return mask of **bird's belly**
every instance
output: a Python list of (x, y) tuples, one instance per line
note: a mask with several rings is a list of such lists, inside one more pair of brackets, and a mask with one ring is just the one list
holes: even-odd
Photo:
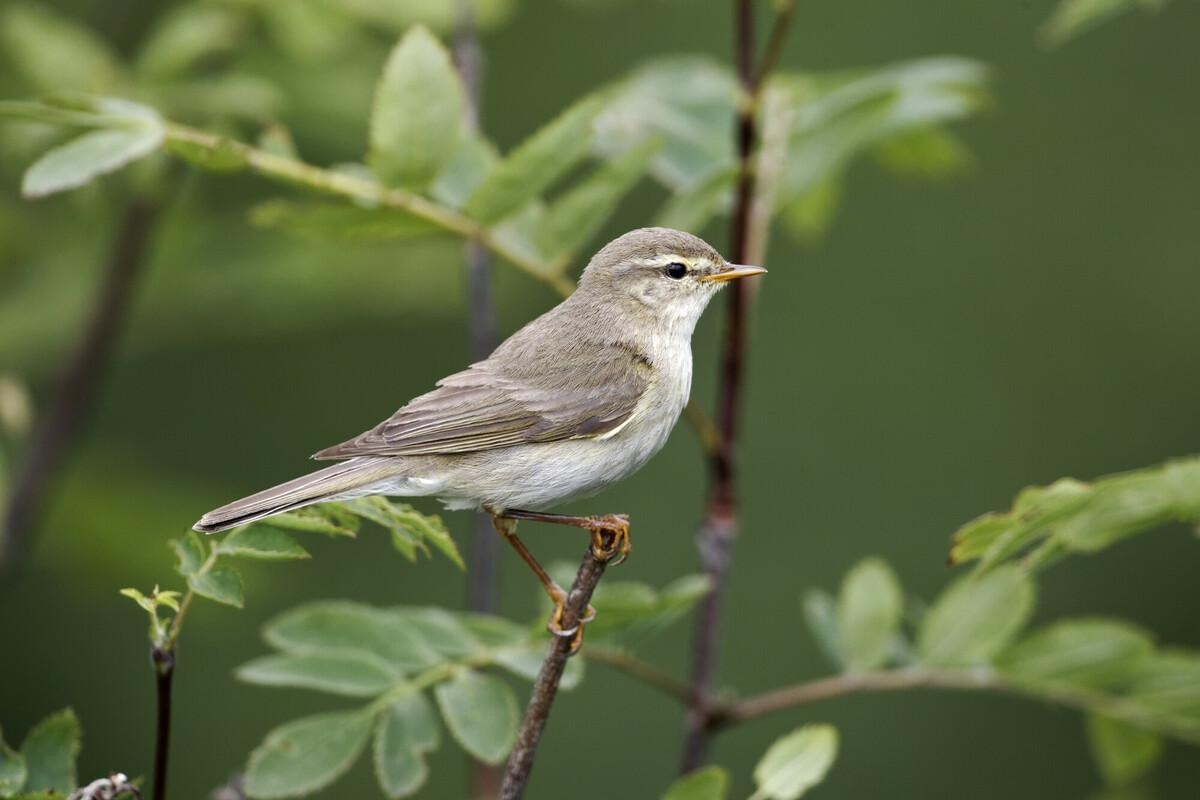
[(440, 494), (449, 509), (482, 507), (545, 510), (560, 503), (594, 494), (623, 479), (637, 470), (665, 444), (678, 413), (653, 420), (636, 420), (609, 439), (584, 439), (525, 445), (477, 453), (459, 463)]

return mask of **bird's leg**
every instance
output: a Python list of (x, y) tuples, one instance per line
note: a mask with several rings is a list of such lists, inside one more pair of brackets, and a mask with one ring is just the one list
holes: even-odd
[(565, 515), (509, 509), (504, 512), (504, 516), (511, 519), (531, 520), (583, 528), (591, 532), (592, 538), (592, 551), (595, 558), (606, 562), (614, 559), (612, 566), (618, 565), (624, 561), (631, 550), (630, 523), (627, 515), (617, 514), (579, 516)]
[(556, 636), (572, 637), (571, 652), (575, 652), (581, 645), (584, 625), (595, 618), (595, 609), (589, 604), (585, 616), (577, 621), (573, 627), (564, 628), (562, 624), (568, 593), (553, 580), (515, 533), (517, 524), (517, 520), (506, 516), (492, 515), (493, 524), (498, 533), (510, 544), (539, 580), (554, 606), (554, 609), (547, 621), (547, 629)]

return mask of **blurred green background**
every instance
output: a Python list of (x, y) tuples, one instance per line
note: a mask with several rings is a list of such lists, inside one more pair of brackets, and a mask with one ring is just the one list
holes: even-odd
[[(867, 162), (852, 169), (839, 216), (823, 242), (810, 247), (777, 233), (755, 311), (744, 432), (744, 533), (736, 545), (720, 681), (749, 693), (827, 671), (799, 617), (799, 595), (808, 586), (832, 587), (859, 557), (877, 553), (892, 562), (909, 592), (929, 598), (951, 577), (943, 566), (950, 531), (983, 510), (1004, 507), (1022, 485), (1130, 469), (1199, 450), (1200, 234), (1195, 223), (1200, 109), (1191, 77), (1200, 73), (1200, 5), (1180, 2), (1158, 16), (1131, 15), (1051, 52), (1033, 39), (1052, 2), (802, 2), (783, 66), (833, 70), (943, 53), (974, 57), (993, 67), (994, 107), (958, 129), (976, 156), (972, 172), (948, 183), (900, 182)], [(256, 177), (191, 174), (163, 226), (128, 330), (85, 439), (62, 478), (25, 567), (0, 578), (0, 715), (11, 742), (51, 709), (74, 705), (86, 730), (80, 775), (150, 772), (153, 696), (142, 617), (116, 589), (177, 583), (164, 542), (209, 508), (306, 470), (306, 454), (363, 430), (467, 361), (460, 243), (451, 239), (369, 246), (316, 244), (250, 226), (245, 210), (280, 191)], [(744, 726), (719, 738), (713, 760), (732, 768), (741, 791), (766, 744), (803, 721), (836, 722), (843, 749), (820, 797), (1086, 798), (1100, 787), (1077, 714), (1003, 697), (915, 692), (837, 700)], [(200, 797), (226, 780), (273, 725), (339, 702), (296, 690), (273, 691), (234, 682), (231, 669), (265, 650), (256, 633), (263, 620), (307, 598), (346, 597), (377, 603), (461, 605), (466, 579), (443, 559), (411, 567), (368, 531), (356, 542), (316, 542), (311, 562), (248, 567), (245, 611), (198, 603), (181, 645), (172, 782), (175, 797)], [(728, 2), (562, 2), (519, 2), (510, 21), (483, 36), (488, 68), (482, 114), (487, 133), (506, 149), (579, 95), (649, 58), (682, 51), (730, 57)], [(106, 184), (33, 204), (17, 197), (25, 154), (8, 147), (0, 156), (0, 366), (26, 379), (43, 401), (95, 285), (115, 217), (115, 189)], [(599, 667), (554, 709), (530, 797), (656, 797), (678, 764), (681, 713), (670, 701)], [(1054, 569), (1041, 580), (1037, 619), (1099, 613), (1139, 621), (1169, 643), (1200, 646), (1194, 537), (1181, 526)], [(334, 58), (285, 59), (269, 41), (245, 44), (241, 66), (279, 82), (285, 101), (279, 112), (307, 160), (323, 164), (360, 158), (370, 94), (390, 41), (381, 34)], [(631, 513), (637, 549), (620, 576), (660, 584), (697, 568), (693, 540), (706, 482), (696, 438), (682, 424), (663, 453), (633, 479), (579, 508)], [(54, 3), (129, 51), (167, 3)], [(507, 334), (558, 300), (540, 283), (501, 265), (495, 272), (502, 331)], [(1156, 798), (1195, 797), (1200, 775), (1196, 751), (1174, 744), (1152, 783)], [(502, 611), (523, 620), (535, 613), (536, 589), (520, 564), (504, 553)], [(710, 313), (697, 334), (695, 398), (711, 401), (721, 314)], [(467, 771), (459, 751), (443, 746), (424, 797), (466, 797)], [(645, 222), (664, 194), (647, 182), (631, 196), (595, 244)], [(541, 527), (526, 539), (545, 560), (578, 558), (580, 537)], [(687, 624), (651, 644), (646, 656), (678, 672), (686, 667)], [(368, 759), (323, 797), (376, 796)], [(0, 57), (0, 96), (31, 93)], [(471, 516), (447, 518), (462, 547), (470, 544)], [(723, 248), (723, 223), (706, 232)]]

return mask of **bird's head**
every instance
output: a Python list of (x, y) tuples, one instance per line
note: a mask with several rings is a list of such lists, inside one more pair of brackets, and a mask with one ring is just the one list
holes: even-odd
[(730, 264), (712, 247), (696, 236), (668, 228), (644, 228), (631, 231), (608, 243), (589, 262), (580, 280), (580, 288), (591, 300), (616, 307), (632, 308), (637, 313), (649, 310), (655, 319), (694, 325), (712, 297), (729, 281), (765, 273), (764, 268)]

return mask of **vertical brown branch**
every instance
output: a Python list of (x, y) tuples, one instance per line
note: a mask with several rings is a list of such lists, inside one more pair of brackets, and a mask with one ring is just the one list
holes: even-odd
[(156, 677), (156, 721), (153, 782), (151, 800), (165, 800), (169, 758), (171, 711), (171, 697), (175, 660), (175, 654), (173, 646), (165, 648), (154, 646), (151, 653)]
[[(533, 691), (517, 736), (516, 743), (508, 761), (499, 800), (518, 800), (524, 793), (534, 762), (539, 741), (546, 724), (571, 648), (571, 637), (554, 637), (533, 687)], [(561, 625), (568, 629), (576, 625), (587, 609), (592, 595), (608, 563), (595, 557), (590, 544), (568, 595)]]
[[(689, 772), (705, 762), (711, 733), (706, 714), (717, 672), (717, 660), (727, 576), (739, 522), (737, 487), (737, 437), (745, 369), (745, 339), (751, 287), (747, 282), (735, 281), (729, 291), (726, 335), (721, 360), (717, 426), (721, 440), (710, 461), (710, 488), (706, 514), (697, 536), (701, 565), (712, 585), (699, 607), (693, 635), (691, 703), (686, 717), (681, 772)], [(730, 257), (736, 263), (754, 263), (765, 254), (765, 224), (755, 236), (755, 216), (765, 213), (757, 200), (755, 157), (759, 138), (756, 116), (763, 86), (779, 59), (796, 4), (791, 0), (780, 5), (761, 66), (755, 70), (754, 4), (748, 0), (734, 0), (735, 61), (740, 92), (735, 127), (739, 171), (730, 235)]]
[(161, 202), (144, 198), (134, 198), (124, 210), (89, 318), (60, 377), (54, 396), (30, 439), (26, 457), (15, 478), (6, 504), (0, 553), (0, 563), (9, 567), (19, 558), (36, 524), (52, 481), (87, 419), (130, 309), (133, 293), (161, 207)]
[[(467, 317), (472, 359), (481, 360), (487, 357), (496, 346), (498, 337), (493, 298), (490, 259), (487, 249), (477, 240), (471, 239), (465, 243), (465, 272)], [(475, 517), (467, 596), (468, 609), (483, 613), (493, 613), (496, 609), (498, 590), (498, 553), (499, 539), (487, 514), (477, 513)], [(464, 86), (466, 101), (466, 125), (471, 134), (479, 131), (480, 124), (480, 105), (483, 77), (483, 55), (478, 40), (471, 0), (458, 0), (458, 18), (453, 45), (454, 58)], [(472, 766), (472, 798), (494, 798), (499, 791), (500, 773), (497, 768), (476, 761)]]

